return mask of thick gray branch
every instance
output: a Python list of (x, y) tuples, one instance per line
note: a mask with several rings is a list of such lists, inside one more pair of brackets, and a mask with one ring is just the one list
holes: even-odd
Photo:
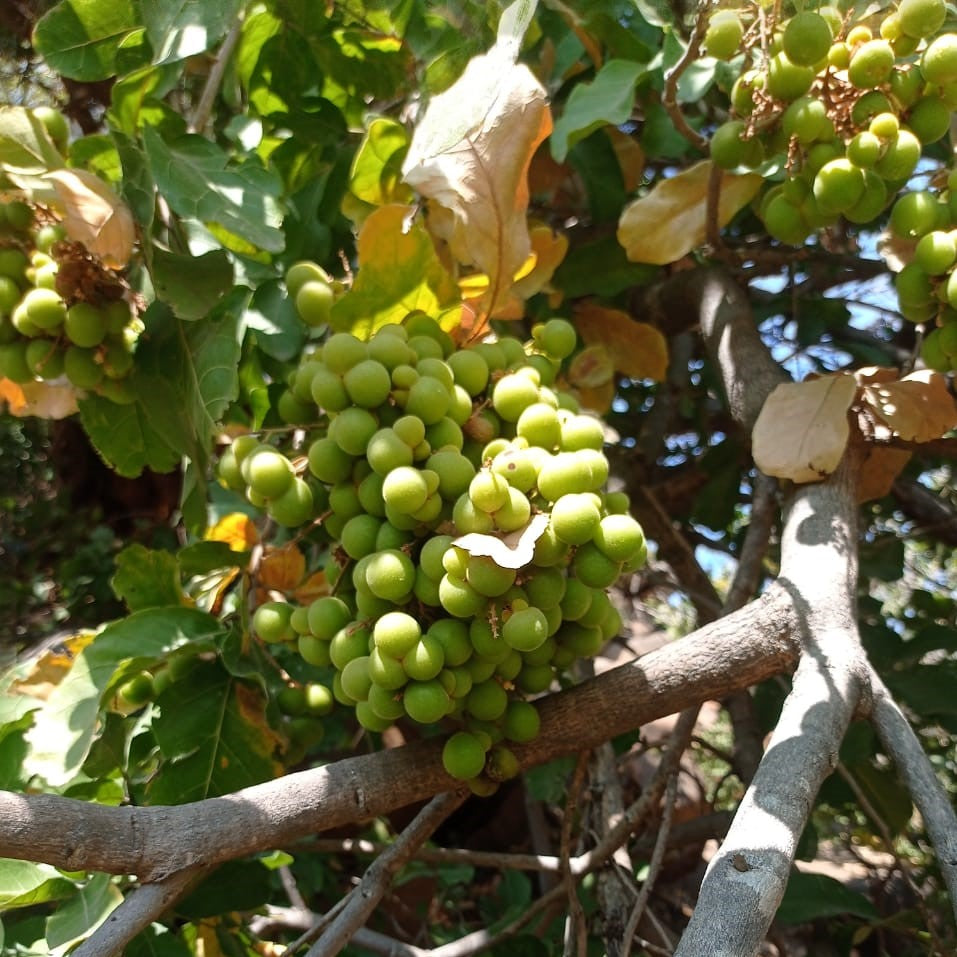
[[(142, 880), (156, 880), (185, 868), (213, 864), (287, 844), (332, 827), (368, 819), (428, 798), (455, 785), (441, 766), (442, 740), (430, 740), (391, 750), (353, 757), (205, 801), (169, 807), (107, 807), (53, 795), (0, 792), (0, 856), (42, 861), (71, 870), (89, 870), (138, 875)], [(796, 661), (795, 624), (790, 597), (776, 589), (757, 602), (674, 643), (541, 702), (542, 730), (536, 741), (513, 749), (524, 768), (599, 744), (623, 732), (705, 700), (718, 698), (790, 669)]]

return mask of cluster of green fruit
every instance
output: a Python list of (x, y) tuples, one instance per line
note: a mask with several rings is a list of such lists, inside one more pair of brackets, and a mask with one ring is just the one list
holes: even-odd
[(99, 303), (63, 291), (59, 281), (61, 263), (56, 255), (64, 233), (58, 224), (37, 222), (33, 209), (25, 202), (14, 200), (0, 203), (0, 375), (17, 383), (65, 378), (78, 389), (94, 391), (116, 403), (126, 404), (134, 400), (126, 379), (132, 369), (136, 329), (135, 316), (127, 300), (113, 297)]
[(844, 219), (859, 224), (871, 222), (885, 209), (914, 172), (924, 147), (942, 138), (949, 131), (952, 110), (957, 104), (957, 33), (939, 33), (947, 17), (946, 0), (902, 0), (897, 8), (883, 17), (877, 37), (866, 23), (849, 24), (835, 7), (801, 11), (777, 25), (769, 37), (746, 31), (736, 11), (718, 11), (711, 18), (704, 43), (709, 54), (728, 60), (747, 47), (741, 71), (731, 90), (732, 118), (716, 129), (711, 141), (711, 157), (723, 169), (756, 169), (769, 160), (785, 169), (784, 181), (769, 187), (759, 199), (758, 212), (770, 235), (782, 242), (799, 246), (814, 232)]
[[(220, 480), (291, 527), (321, 518), (339, 569), (334, 592), (305, 606), (267, 600), (253, 614), (252, 629), (263, 641), (293, 643), (306, 663), (334, 669), (333, 697), (354, 709), (362, 727), (380, 732), (402, 717), (429, 726), (451, 716), (460, 726), (443, 749), (446, 770), (481, 793), (518, 771), (509, 743), (530, 741), (538, 732), (539, 716), (529, 697), (545, 692), (581, 657), (595, 655), (622, 623), (606, 591), (623, 572), (642, 566), (647, 556), (642, 529), (629, 514), (626, 494), (603, 491), (608, 475), (601, 421), (580, 411), (574, 398), (556, 387), (556, 372), (578, 344), (573, 326), (558, 318), (536, 326), (529, 344), (509, 337), (460, 349), (432, 318), (415, 313), (401, 325), (384, 325), (367, 341), (339, 332), (302, 360), (290, 381), (292, 421), (311, 426), (307, 454), (293, 461), (277, 448), (246, 435), (235, 440), (220, 462)], [(291, 523), (281, 519), (298, 508)]]

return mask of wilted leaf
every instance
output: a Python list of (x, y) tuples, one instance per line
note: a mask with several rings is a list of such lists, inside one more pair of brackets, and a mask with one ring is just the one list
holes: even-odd
[(291, 592), (302, 580), (305, 574), (305, 558), (295, 543), (289, 543), (278, 548), (268, 548), (259, 568), (258, 582), (263, 588), (284, 592)]
[(612, 378), (596, 387), (580, 387), (575, 390), (575, 394), (582, 407), (603, 415), (610, 410), (616, 391), (616, 384)]
[(648, 324), (636, 321), (627, 312), (607, 308), (591, 303), (585, 303), (575, 308), (575, 324), (580, 336), (588, 345), (603, 345), (611, 357), (616, 370), (632, 378), (663, 381), (667, 372), (668, 356), (667, 342), (661, 332)]
[(606, 62), (600, 69), (591, 83), (580, 84), (573, 89), (561, 116), (556, 122), (550, 141), (552, 155), (559, 162), (563, 162), (572, 146), (595, 130), (606, 125), (619, 126), (629, 119), (634, 105), (636, 81), (648, 67), (631, 60), (612, 59)]
[(454, 540), (452, 544), (463, 549), (473, 556), (480, 557), (485, 556), (493, 558), (494, 562), (501, 567), (516, 569), (523, 568), (532, 561), (535, 544), (544, 532), (549, 522), (548, 516), (542, 512), (533, 516), (525, 528), (517, 530), (502, 537), (478, 533), (469, 533)]
[(957, 407), (947, 388), (946, 378), (940, 373), (925, 369), (917, 371), (897, 381), (863, 386), (862, 399), (881, 420), (902, 439), (907, 441), (926, 442), (940, 437), (949, 430), (957, 426)]
[(836, 469), (843, 455), (849, 436), (847, 413), (857, 393), (857, 384), (852, 374), (839, 374), (797, 383), (788, 383), (777, 386), (764, 404), (753, 431), (753, 454), (756, 465), (766, 474), (802, 483), (820, 481)]
[(522, 36), (535, 5), (516, 1), (502, 13), (497, 42), (487, 54), (471, 59), (459, 80), (432, 100), (415, 134), (403, 166), (404, 180), (421, 194), (451, 213), (449, 217), (430, 216), (430, 226), (448, 245), (459, 262), (473, 266), (490, 277), (487, 312), (493, 311), (507, 293), (512, 278), (530, 251), (526, 214), (529, 198), (527, 175), (532, 155), (552, 128), (545, 90), (528, 68), (515, 62)]
[[(621, 214), (616, 235), (631, 261), (663, 265), (674, 262), (702, 244), (707, 236), (707, 202), (712, 163), (705, 160), (655, 185), (651, 192), (628, 205)], [(765, 180), (758, 174), (737, 175), (725, 172), (721, 174), (717, 219), (718, 226), (723, 227), (756, 195)]]
[(69, 238), (81, 243), (111, 268), (121, 269), (129, 262), (135, 240), (135, 228), (132, 213), (108, 185), (87, 171), (75, 169), (52, 170), (45, 178), (52, 183), (56, 196), (55, 205), (62, 211), (64, 228)]
[(613, 380), (615, 368), (615, 361), (606, 347), (600, 344), (587, 347), (574, 356), (568, 370), (567, 376), (570, 384), (579, 389), (592, 389), (604, 386)]
[(388, 205), (374, 210), (364, 222), (358, 238), (358, 266), (355, 283), (333, 306), (332, 324), (336, 329), (350, 331), (361, 338), (366, 338), (382, 325), (401, 322), (409, 312), (420, 310), (439, 318), (458, 309), (460, 298), (457, 285), (440, 261), (430, 237), (421, 222), (416, 220), (409, 224), (410, 206)]
[(244, 513), (234, 512), (228, 514), (207, 530), (205, 537), (208, 541), (226, 542), (232, 550), (240, 552), (250, 549), (259, 541), (258, 529), (250, 517)]
[(8, 404), (8, 411), (13, 415), (19, 417), (33, 416), (48, 419), (62, 419), (74, 414), (78, 409), (76, 388), (71, 384), (64, 382), (33, 381), (18, 384), (6, 379), (0, 379), (0, 400), (5, 400)]
[(316, 599), (330, 593), (330, 587), (324, 571), (320, 570), (312, 574), (293, 591), (291, 596), (298, 604), (307, 605)]

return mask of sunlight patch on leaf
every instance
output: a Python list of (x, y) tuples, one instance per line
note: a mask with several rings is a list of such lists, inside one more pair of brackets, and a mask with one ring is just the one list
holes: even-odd
[[(713, 164), (705, 159), (670, 178), (658, 182), (649, 193), (628, 205), (621, 214), (617, 232), (618, 241), (625, 249), (631, 261), (662, 265), (676, 261), (704, 243), (707, 233), (708, 188)], [(764, 183), (764, 179), (758, 174), (740, 175), (722, 172), (716, 225), (721, 229), (753, 198)]]
[(765, 474), (802, 483), (820, 481), (836, 469), (844, 453), (849, 436), (848, 412), (857, 393), (857, 384), (852, 374), (839, 374), (795, 383), (781, 384), (774, 389), (763, 406), (753, 431), (753, 455), (756, 464)]
[(532, 561), (535, 544), (547, 528), (549, 519), (546, 514), (540, 513), (532, 517), (525, 527), (501, 537), (479, 533), (469, 533), (454, 540), (452, 544), (463, 549), (475, 557), (491, 557), (497, 565), (504, 568), (517, 569), (525, 567)]

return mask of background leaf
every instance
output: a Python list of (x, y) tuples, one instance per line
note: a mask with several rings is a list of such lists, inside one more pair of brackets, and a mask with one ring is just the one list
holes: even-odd
[(147, 35), (154, 52), (153, 63), (160, 64), (173, 62), (211, 50), (222, 38), (234, 22), (243, 4), (240, 0), (221, 0), (211, 3), (206, 0), (151, 0), (142, 5), (142, 15)]

